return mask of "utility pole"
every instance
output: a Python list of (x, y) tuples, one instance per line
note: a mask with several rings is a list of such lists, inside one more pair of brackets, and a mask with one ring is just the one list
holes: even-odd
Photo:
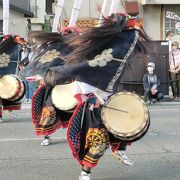
[(7, 35), (8, 33), (9, 35), (9, 0), (3, 0), (3, 34)]
[(69, 27), (74, 26), (76, 26), (76, 24), (78, 17), (81, 5), (83, 0), (74, 0), (74, 3), (72, 11), (71, 16), (69, 23), (68, 27), (69, 25)]
[(62, 12), (62, 11), (64, 4), (64, 0), (58, 0), (57, 6), (55, 12), (55, 16), (53, 22), (52, 28), (52, 32), (58, 32), (59, 25), (60, 23), (60, 19)]

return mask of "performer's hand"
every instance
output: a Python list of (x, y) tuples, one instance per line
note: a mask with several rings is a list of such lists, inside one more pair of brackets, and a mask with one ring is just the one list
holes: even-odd
[(155, 95), (156, 94), (158, 90), (156, 89), (151, 89), (152, 96), (153, 95)]
[(174, 69), (170, 69), (170, 72), (176, 74), (176, 70)]
[(175, 73), (179, 74), (178, 73), (180, 70), (180, 69), (176, 69), (175, 72)]

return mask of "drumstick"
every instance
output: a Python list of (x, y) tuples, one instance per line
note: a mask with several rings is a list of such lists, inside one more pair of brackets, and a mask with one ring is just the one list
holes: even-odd
[(104, 106), (102, 107), (114, 110), (119, 111), (126, 113), (129, 113), (126, 111), (122, 110), (110, 107)]

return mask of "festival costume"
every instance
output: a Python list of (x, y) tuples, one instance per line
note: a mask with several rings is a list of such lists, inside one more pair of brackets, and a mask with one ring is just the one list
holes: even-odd
[(77, 89), (82, 91), (77, 93), (75, 96), (76, 97), (78, 101), (78, 105), (75, 110), (70, 120), (68, 127), (67, 138), (74, 156), (79, 161), (81, 165), (86, 165), (86, 166), (91, 168), (97, 165), (99, 158), (102, 156), (109, 145), (109, 139), (107, 131), (102, 122), (100, 114), (100, 107), (93, 107), (91, 110), (91, 106), (94, 106), (97, 98), (96, 98), (94, 94), (96, 90), (97, 89), (87, 84), (81, 82), (77, 82)]
[[(49, 73), (52, 72), (53, 80), (57, 84), (63, 83), (64, 79), (68, 77), (89, 84), (102, 90), (106, 92), (113, 93), (117, 91), (119, 82), (121, 77), (128, 58), (131, 54), (138, 40), (139, 34), (135, 29), (130, 30), (119, 33), (116, 37), (111, 39), (106, 45), (89, 55), (88, 60), (77, 63), (66, 64), (61, 66), (50, 68)], [(85, 165), (89, 167), (93, 167), (97, 165), (98, 159), (92, 156), (92, 153), (89, 153), (90, 148), (86, 142), (88, 142), (88, 137), (92, 137), (94, 133), (96, 135), (101, 130), (100, 142), (104, 142), (104, 148), (108, 145), (109, 141), (109, 137), (105, 135), (107, 131), (106, 128), (101, 129), (101, 125), (104, 126), (100, 121), (101, 120), (100, 113), (100, 108), (94, 108), (92, 112), (87, 108), (92, 98), (88, 98), (87, 102), (84, 115), (82, 129), (81, 126), (81, 118), (83, 114), (84, 103), (79, 96), (78, 101), (78, 105), (73, 114), (71, 118), (69, 123), (68, 128), (67, 138), (73, 154), (76, 159), (82, 164), (80, 165)], [(95, 122), (99, 122), (98, 126), (94, 126), (92, 116), (98, 119)], [(94, 128), (96, 128), (99, 127), (97, 131), (94, 132)], [(133, 24), (133, 20), (128, 22)], [(127, 44), (127, 49), (126, 47), (122, 44)], [(100, 147), (99, 152), (103, 152)], [(108, 139), (108, 142), (105, 140), (102, 139)], [(127, 39), (123, 36), (128, 37)], [(91, 145), (93, 146), (93, 142)]]
[[(143, 48), (138, 41), (140, 40), (139, 35), (142, 39), (147, 40), (146, 36), (133, 27), (131, 28), (128, 26), (135, 26), (135, 20), (128, 20), (127, 15), (117, 14), (112, 16), (104, 21), (108, 20), (106, 26), (92, 29), (91, 31), (79, 38), (77, 38), (77, 42), (73, 45), (78, 47), (71, 53), (69, 61), (67, 56), (67, 63), (61, 66), (50, 68), (45, 79), (46, 82), (54, 85), (63, 84), (66, 79), (69, 78), (74, 81), (79, 82), (81, 92), (74, 95), (78, 101), (78, 104), (69, 122), (68, 126), (67, 139), (74, 157), (78, 160), (81, 166), (83, 167), (82, 172), (79, 178), (81, 180), (90, 180), (90, 169), (96, 166), (100, 157), (102, 156), (109, 145), (109, 136), (106, 128), (102, 122), (101, 111), (102, 102), (99, 108), (96, 105), (97, 99), (101, 102), (106, 96), (102, 96), (98, 97), (92, 87), (100, 89), (101, 91), (113, 94), (117, 92), (118, 86), (126, 66), (129, 58), (137, 54), (133, 52), (143, 52)], [(82, 83), (85, 83), (88, 87), (89, 92), (82, 92)], [(137, 42), (140, 46), (136, 46)], [(104, 36), (102, 35), (105, 30)], [(107, 26), (107, 32), (105, 31)]]
[[(47, 84), (44, 84), (36, 91), (32, 99), (32, 121), (34, 125), (36, 134), (45, 136), (43, 141), (40, 145), (47, 145), (51, 142), (50, 135), (60, 128), (66, 128), (69, 120), (72, 114), (71, 112), (66, 112), (61, 110), (54, 106), (52, 99), (52, 91), (54, 87)], [(38, 76), (43, 79), (47, 71), (50, 67), (60, 66), (64, 64), (64, 60), (62, 57), (67, 55), (71, 50), (65, 42), (64, 38), (61, 34), (57, 33), (47, 33), (50, 39), (47, 43), (38, 42), (42, 44), (35, 50), (33, 57), (33, 61), (26, 66), (21, 72), (25, 77), (31, 76), (33, 81), (33, 76)], [(62, 84), (69, 83), (69, 79), (65, 79)], [(66, 30), (63, 31), (66, 32)], [(61, 99), (58, 100), (61, 101)]]
[(67, 127), (68, 121), (71, 115), (70, 113), (67, 113), (60, 110), (54, 107), (54, 106), (51, 99), (51, 95), (52, 87), (47, 86), (49, 85), (44, 86), (42, 85), (35, 93), (33, 96), (32, 101), (32, 121), (34, 125), (36, 134), (39, 135), (43, 135), (47, 136), (53, 133), (58, 129), (61, 128), (59, 127), (66, 128)]
[[(53, 133), (61, 127), (65, 128), (67, 125), (68, 117), (67, 113), (61, 111), (54, 107), (51, 98), (52, 86), (45, 85), (41, 85), (38, 89), (34, 94), (32, 98), (32, 121), (35, 129), (35, 133), (38, 135), (44, 135), (46, 140), (47, 138), (48, 140), (49, 135)], [(67, 52), (68, 54), (68, 48), (67, 48), (62, 40), (61, 35), (57, 33), (52, 33), (52, 40), (49, 40), (49, 42), (43, 43), (43, 42), (37, 47), (32, 56), (32, 61), (29, 63), (26, 62), (26, 66), (20, 71), (23, 77), (27, 77), (33, 81), (34, 76), (38, 76), (42, 80), (44, 77), (48, 68), (51, 67), (64, 64), (63, 59), (62, 61), (61, 56), (66, 54)], [(46, 35), (49, 36), (49, 34)], [(61, 118), (59, 117), (62, 116)]]
[(10, 111), (15, 110), (20, 110), (21, 108), (21, 104), (20, 100), (23, 98), (25, 91), (24, 85), (21, 80), (17, 77), (16, 77), (18, 61), (20, 60), (20, 55), (21, 49), (26, 43), (26, 41), (18, 36), (19, 35), (14, 36), (10, 35), (7, 35), (3, 37), (3, 39), (0, 44), (0, 89), (1, 109), (0, 116), (2, 116), (2, 110), (6, 110)]

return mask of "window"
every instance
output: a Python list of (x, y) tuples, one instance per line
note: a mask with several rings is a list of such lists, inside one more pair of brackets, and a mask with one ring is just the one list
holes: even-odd
[(165, 5), (165, 34), (168, 31), (172, 31), (172, 33), (174, 33), (176, 35), (180, 35), (180, 5)]

